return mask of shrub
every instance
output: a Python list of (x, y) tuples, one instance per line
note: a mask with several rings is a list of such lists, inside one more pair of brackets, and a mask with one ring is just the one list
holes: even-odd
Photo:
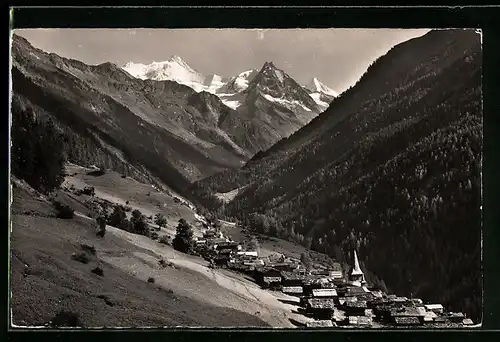
[(159, 236), (158, 237), (158, 233), (154, 232), (152, 234), (151, 232), (151, 237), (153, 240), (157, 240)]
[(99, 230), (96, 235), (99, 237), (103, 238), (105, 236), (106, 230), (106, 226), (107, 220), (105, 216), (103, 215), (101, 215), (95, 219), (99, 227)]
[(61, 203), (57, 201), (54, 201), (53, 203), (56, 210), (56, 217), (63, 219), (72, 219), (74, 216), (74, 209), (72, 208), (68, 205)]
[(54, 316), (50, 322), (50, 326), (55, 327), (82, 327), (83, 325), (80, 320), (78, 314), (73, 312), (61, 310), (61, 311)]
[(125, 210), (120, 206), (116, 205), (113, 212), (109, 217), (108, 222), (109, 226), (110, 225), (120, 229), (126, 230), (128, 231), (130, 227), (129, 226), (129, 221), (127, 218)]
[(81, 244), (81, 248), (85, 251), (93, 255), (97, 254), (96, 253), (96, 250), (94, 246), (92, 246), (85, 244)]
[(155, 224), (157, 224), (160, 228), (165, 227), (166, 227), (167, 223), (167, 219), (161, 214), (159, 213), (155, 215)]
[(81, 253), (72, 254), (72, 256), (71, 258), (76, 261), (78, 261), (82, 263), (87, 264), (90, 262), (90, 258), (85, 252), (81, 252)]
[(172, 242), (173, 247), (177, 250), (182, 252), (187, 253), (191, 252), (193, 245), (193, 233), (192, 229), (188, 223), (184, 219), (180, 219), (177, 228), (176, 235)]
[(163, 259), (161, 259), (158, 263), (160, 267), (164, 268), (168, 266), (169, 266), (173, 265), (169, 262), (167, 262)]
[(149, 283), (155, 283), (155, 279), (153, 277), (149, 277), (147, 281)]
[(137, 234), (143, 235), (147, 235), (148, 233), (148, 226), (145, 217), (140, 211), (136, 209), (132, 212), (132, 216), (130, 220), (132, 231), (133, 232)]
[(82, 194), (90, 196), (94, 196), (95, 194), (95, 188), (93, 187), (85, 187), (81, 192)]
[(99, 267), (95, 267), (97, 268), (92, 269), (91, 272), (97, 275), (102, 277), (104, 274), (103, 275), (103, 270)]
[(170, 243), (170, 239), (168, 235), (164, 235), (160, 238), (159, 239), (159, 243), (166, 244), (164, 245), (169, 245)]

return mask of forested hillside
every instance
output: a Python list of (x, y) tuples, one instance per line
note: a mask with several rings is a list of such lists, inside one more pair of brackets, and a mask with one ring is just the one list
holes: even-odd
[[(384, 280), (389, 289), (401, 295), (411, 295), (441, 302), (451, 310), (462, 310), (477, 321), (481, 316), (481, 158), (482, 148), (481, 51), (480, 36), (472, 30), (435, 31), (397, 46), (373, 64), (358, 83), (334, 101), (327, 110), (298, 132), (256, 156), (241, 170), (216, 175), (197, 183), (193, 191), (204, 196), (205, 204), (225, 215), (236, 217), (259, 232), (295, 240), (339, 259), (348, 258), (352, 247), (356, 247), (365, 268)], [(246, 186), (233, 201), (222, 207), (210, 195), (215, 192), (225, 192)]]

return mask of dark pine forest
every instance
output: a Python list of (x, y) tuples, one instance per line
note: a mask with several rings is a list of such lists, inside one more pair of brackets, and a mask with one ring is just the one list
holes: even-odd
[[(373, 63), (356, 85), (345, 92), (331, 104), (329, 108), (304, 128), (265, 151), (259, 153), (241, 169), (224, 172), (195, 183), (190, 190), (206, 208), (226, 217), (235, 218), (257, 232), (299, 242), (316, 251), (325, 253), (340, 261), (350, 260), (352, 249), (357, 248), (364, 269), (370, 274), (373, 282), (399, 295), (419, 297), (427, 301), (440, 302), (450, 310), (463, 311), (476, 321), (481, 321), (481, 164), (482, 148), (481, 51), (480, 36), (472, 30), (432, 31), (422, 37), (400, 44)], [(224, 204), (212, 195), (217, 192), (225, 192), (242, 187), (234, 201)]]

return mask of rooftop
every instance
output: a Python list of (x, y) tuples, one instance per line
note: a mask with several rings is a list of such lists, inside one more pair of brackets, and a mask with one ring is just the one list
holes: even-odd
[(416, 317), (395, 317), (395, 323), (398, 325), (418, 325), (420, 324), (420, 320)]
[(308, 299), (308, 304), (311, 308), (320, 309), (333, 309), (335, 308), (334, 301), (333, 299), (323, 299), (311, 298), (313, 299)]
[(337, 296), (337, 292), (335, 289), (331, 288), (329, 289), (313, 289), (312, 291), (312, 295), (315, 297), (322, 297)]
[(316, 321), (308, 322), (306, 323), (307, 327), (332, 327), (334, 326), (332, 321), (330, 320), (314, 320)]
[(300, 286), (290, 286), (288, 287), (284, 287), (282, 288), (282, 292), (289, 293), (301, 293), (303, 292), (303, 288)]

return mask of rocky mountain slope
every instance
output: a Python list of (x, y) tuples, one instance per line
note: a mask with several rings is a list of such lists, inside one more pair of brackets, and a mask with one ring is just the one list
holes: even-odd
[[(320, 109), (304, 89), (288, 76), (280, 72), (267, 75), (268, 67), (239, 75), (235, 78), (231, 90), (239, 92), (214, 95), (215, 90), (232, 82), (217, 75), (203, 76), (176, 55), (167, 61), (149, 65), (129, 64), (123, 69), (111, 63), (87, 65), (79, 61), (44, 52), (32, 46), (26, 39), (14, 35), (12, 45), (13, 112), (28, 111), (45, 119), (53, 119), (64, 134), (70, 161), (83, 165), (99, 165), (129, 174), (140, 180), (171, 186), (181, 193), (190, 182), (224, 170), (238, 168), (256, 152), (267, 148), (282, 138), (288, 136), (318, 114)], [(247, 88), (236, 88), (243, 78), (248, 84)], [(286, 78), (282, 85), (279, 76)]]
[(178, 56), (174, 56), (163, 62), (154, 62), (148, 65), (133, 63), (128, 63), (122, 68), (135, 77), (140, 79), (163, 80), (171, 80), (190, 87), (197, 92), (207, 92), (215, 95), (221, 99), (222, 103), (234, 110), (226, 113), (221, 119), (219, 126), (234, 142), (252, 155), (257, 152), (266, 149), (279, 140), (290, 135), (324, 110), (337, 94), (314, 77), (313, 83), (309, 88), (301, 86), (287, 74), (274, 66), (273, 62), (266, 62), (260, 70), (254, 69), (243, 72), (229, 79), (225, 79), (217, 75), (204, 76), (189, 65)]
[[(224, 215), (235, 216), (259, 231), (297, 241), (339, 259), (345, 258), (353, 247), (357, 248), (364, 267), (383, 279), (390, 291), (442, 302), (450, 308), (466, 312), (478, 321), (481, 315), (481, 180), (480, 175), (482, 142), (481, 83), (481, 51), (480, 36), (471, 29), (434, 31), (396, 46), (372, 64), (356, 85), (334, 100), (327, 110), (294, 134), (255, 156), (241, 169), (215, 175), (197, 183), (193, 190), (210, 207)], [(235, 198), (224, 206), (210, 194), (225, 193), (240, 189)]]
[(260, 71), (248, 81), (248, 86), (232, 97), (227, 98), (227, 100), (234, 99), (240, 101), (236, 111), (228, 113), (221, 121), (221, 126), (240, 146), (255, 153), (268, 148), (276, 142), (290, 135), (319, 114), (321, 109), (303, 87), (287, 74), (274, 66), (273, 62), (266, 62)]
[[(132, 77), (115, 65), (108, 63), (92, 66), (73, 60), (46, 53), (33, 47), (23, 38), (14, 35), (12, 51), (13, 61), (12, 73), (13, 83), (13, 111), (29, 108), (39, 115), (53, 118), (65, 130), (79, 152), (87, 156), (73, 161), (84, 165), (104, 163), (106, 167), (136, 169), (161, 179), (167, 184), (174, 183), (181, 187), (191, 181), (229, 167), (238, 167), (250, 154), (237, 146), (218, 126), (218, 118), (231, 109), (221, 103), (220, 99), (208, 93), (197, 93), (190, 88), (171, 81), (140, 80)], [(71, 156), (76, 158), (77, 152)], [(85, 147), (85, 151), (78, 147)]]

